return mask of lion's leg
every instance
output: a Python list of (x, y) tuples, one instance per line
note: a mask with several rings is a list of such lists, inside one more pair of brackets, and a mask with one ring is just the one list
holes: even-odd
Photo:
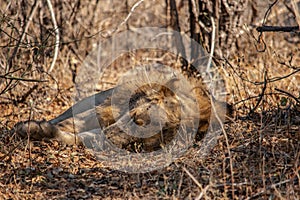
[(15, 125), (14, 131), (20, 136), (25, 138), (28, 137), (33, 140), (47, 140), (54, 139), (70, 145), (76, 144), (80, 144), (81, 142), (80, 138), (77, 135), (62, 131), (55, 126), (50, 123), (46, 121), (28, 121), (24, 122), (21, 122)]

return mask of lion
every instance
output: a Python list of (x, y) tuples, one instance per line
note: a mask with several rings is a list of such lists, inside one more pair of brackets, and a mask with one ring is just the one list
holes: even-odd
[(188, 69), (174, 70), (153, 68), (147, 68), (140, 70), (136, 70), (124, 76), (117, 86), (83, 99), (54, 119), (47, 121), (30, 121), (20, 122), (15, 125), (14, 130), (20, 137), (29, 137), (33, 140), (57, 140), (68, 145), (78, 145), (83, 144), (93, 146), (90, 141), (85, 141), (84, 133), (101, 132), (113, 145), (131, 152), (147, 152), (157, 150), (168, 146), (177, 137), (179, 132), (185, 132), (188, 136), (190, 132), (196, 132), (196, 138), (202, 138), (211, 123), (218, 123), (214, 110), (222, 114), (218, 118), (223, 118), (232, 114), (232, 106), (226, 103), (215, 100), (209, 92), (206, 85), (198, 73), (193, 73), (193, 70)]

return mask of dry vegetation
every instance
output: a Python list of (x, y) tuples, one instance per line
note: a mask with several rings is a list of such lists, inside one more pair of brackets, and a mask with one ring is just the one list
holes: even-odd
[[(300, 199), (300, 82), (300, 46), (299, 33), (264, 33), (260, 38), (254, 27), (261, 24), (268, 5), (244, 1), (250, 3), (245, 8), (236, 13), (242, 16), (239, 21), (222, 19), (217, 38), (215, 60), (219, 69), (225, 76), (229, 103), (233, 104), (236, 116), (225, 124), (225, 132), (219, 136), (218, 143), (204, 160), (200, 155), (198, 142), (181, 158), (163, 170), (140, 174), (129, 174), (112, 170), (98, 162), (92, 154), (82, 146), (66, 146), (54, 141), (50, 142), (31, 142), (18, 138), (10, 133), (15, 123), (30, 119), (51, 119), (67, 109), (72, 103), (72, 97), (75, 91), (74, 80), (83, 60), (99, 40), (105, 40), (105, 36), (128, 29), (133, 30), (138, 27), (149, 26), (168, 27), (171, 13), (166, 11), (166, 1), (162, 0), (149, 1), (120, 0), (80, 1), (52, 1), (54, 11), (61, 35), (59, 53), (54, 69), (48, 73), (54, 54), (55, 34), (47, 3), (38, 4), (31, 20), (29, 19), (37, 1), (13, 1), (3, 0), (0, 7), (0, 153), (0, 199), (192, 199)], [(280, 1), (273, 7), (266, 23), (274, 25), (296, 25), (292, 12), (284, 4), (291, 6), (290, 1)], [(188, 1), (177, 1), (178, 19), (182, 31), (190, 34)], [(203, 44), (209, 51), (212, 26), (205, 14), (201, 13), (208, 31), (203, 30)], [(227, 1), (230, 8), (222, 4), (223, 14), (233, 9), (238, 9), (236, 1)], [(124, 21), (130, 12), (129, 21)]]

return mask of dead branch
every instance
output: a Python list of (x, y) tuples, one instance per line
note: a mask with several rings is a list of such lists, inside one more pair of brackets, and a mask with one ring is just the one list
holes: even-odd
[(296, 0), (292, 0), (291, 2), (292, 4), (293, 10), (294, 8), (294, 13), (298, 26), (300, 26), (300, 15), (298, 6)]
[(260, 26), (256, 28), (257, 31), (261, 33), (264, 32), (296, 32), (300, 31), (299, 26)]
[(254, 114), (255, 110), (257, 109), (260, 104), (262, 100), (265, 95), (265, 93), (267, 86), (268, 81), (267, 80), (267, 73), (265, 70), (264, 77), (264, 83), (261, 94), (260, 93), (259, 98), (255, 106), (253, 106), (255, 107), (251, 109), (249, 113), (249, 116), (253, 114)]
[(59, 48), (60, 36), (58, 26), (56, 21), (54, 12), (53, 7), (50, 0), (47, 0), (47, 3), (50, 13), (53, 25), (55, 34), (55, 46), (53, 59), (49, 69), (48, 72), (49, 74), (52, 71), (56, 62), (59, 50)]
[(23, 81), (28, 82), (47, 82), (47, 80), (30, 79), (21, 77), (16, 77), (12, 76), (2, 75), (0, 73), (0, 78), (11, 80)]
[(21, 36), (18, 41), (17, 44), (14, 49), (12, 55), (9, 59), (8, 64), (10, 69), (12, 66), (12, 62), (16, 55), (20, 46), (20, 45), (24, 39), (25, 36), (27, 31), (28, 31), (29, 26), (32, 20), (39, 5), (40, 1), (38, 1), (36, 0), (33, 5), (32, 7), (28, 21), (25, 23)]

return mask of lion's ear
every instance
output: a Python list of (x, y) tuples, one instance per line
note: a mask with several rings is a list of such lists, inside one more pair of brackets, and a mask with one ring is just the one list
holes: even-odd
[(178, 86), (180, 80), (178, 79), (180, 78), (173, 78), (169, 80), (168, 81), (165, 85), (166, 85), (166, 87), (170, 88), (172, 90), (176, 89)]
[(161, 90), (162, 90), (166, 97), (167, 96), (174, 96), (175, 94), (176, 89), (179, 87), (179, 79), (177, 78), (173, 78), (169, 80)]

